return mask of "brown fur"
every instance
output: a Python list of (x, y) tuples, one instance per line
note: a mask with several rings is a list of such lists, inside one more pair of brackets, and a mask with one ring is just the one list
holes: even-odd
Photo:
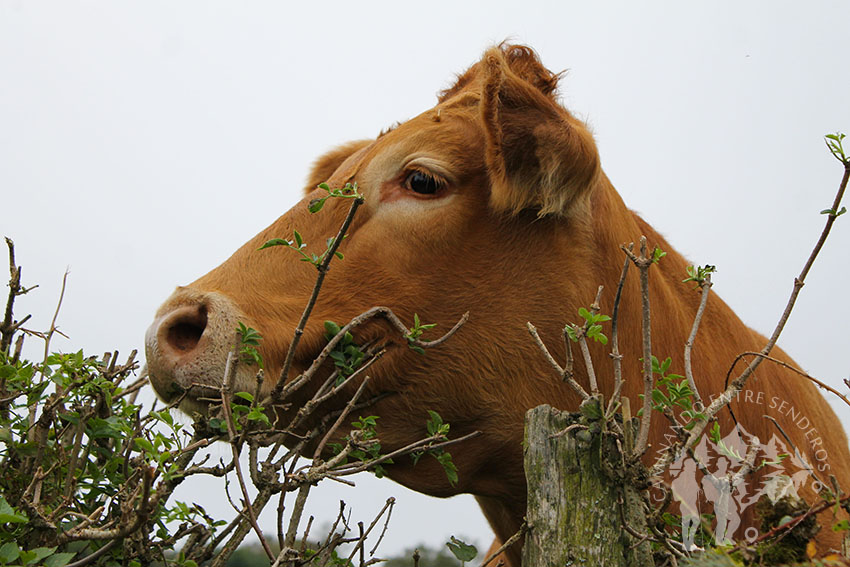
[[(598, 285), (605, 285), (601, 310), (609, 315), (623, 259), (619, 244), (637, 241), (642, 234), (668, 254), (651, 272), (653, 351), (659, 358), (673, 357), (672, 371), (682, 373), (682, 350), (700, 298), (683, 280), (687, 261), (625, 204), (602, 171), (593, 138), (584, 125), (554, 101), (557, 76), (545, 69), (530, 48), (505, 45), (491, 49), (440, 97), (439, 105), (370, 142), (354, 142), (320, 159), (309, 180), (309, 188), (326, 179), (334, 187), (356, 180), (367, 199), (341, 249), (346, 259), (334, 263), (300, 347), (292, 376), (305, 368), (322, 346), (322, 320), (344, 321), (375, 305), (387, 305), (408, 322), (414, 313), (446, 330), (467, 310), (470, 322), (451, 340), (423, 356), (413, 353), (384, 325), (376, 322), (357, 333), (359, 340), (376, 338), (396, 344), (372, 370), (372, 393), (393, 392), (369, 411), (381, 416), (378, 429), (385, 449), (391, 450), (423, 436), (428, 409), (440, 412), (456, 437), (479, 429), (483, 435), (451, 450), (459, 470), (460, 484), (452, 487), (436, 462), (422, 458), (418, 465), (403, 459), (387, 469), (390, 477), (411, 488), (434, 496), (474, 493), (500, 540), (510, 537), (521, 524), (527, 499), (522, 460), (523, 417), (527, 409), (543, 403), (574, 410), (579, 402), (571, 389), (555, 377), (529, 337), (524, 325), (530, 320), (556, 352), (564, 322), (576, 322), (578, 308), (592, 303)], [(256, 250), (266, 240), (300, 231), (311, 250), (321, 251), (325, 238), (336, 233), (349, 203), (330, 200), (321, 214), (308, 215), (305, 203), (321, 194), (309, 191), (304, 200), (190, 288), (228, 296), (265, 338), (262, 349), (269, 377), (279, 372), (294, 327), (312, 287), (315, 270), (286, 249)], [(693, 361), (699, 388), (705, 397), (722, 391), (728, 367), (739, 352), (760, 349), (765, 339), (750, 329), (717, 297), (712, 295), (697, 340)], [(763, 364), (747, 388), (794, 404), (809, 416), (829, 453), (830, 470), (847, 488), (848, 442), (834, 413), (811, 384), (775, 365)], [(620, 317), (620, 343), (626, 380), (624, 393), (637, 408), (642, 387), (639, 283), (634, 270), (626, 282)], [(426, 157), (446, 182), (443, 195), (428, 199), (411, 193), (404, 185), (411, 161)], [(747, 430), (766, 440), (777, 431), (772, 423), (737, 401), (738, 417)], [(601, 387), (609, 396), (613, 381), (607, 346), (590, 345)], [(816, 447), (785, 416), (775, 415), (801, 451), (813, 460)], [(666, 423), (657, 418), (651, 437), (650, 460), (665, 443)], [(831, 529), (822, 530), (821, 551), (836, 544)], [(507, 553), (510, 564), (519, 566), (519, 547)], [(577, 365), (577, 381), (588, 384), (583, 365)], [(726, 412), (720, 422), (725, 432), (734, 425)]]

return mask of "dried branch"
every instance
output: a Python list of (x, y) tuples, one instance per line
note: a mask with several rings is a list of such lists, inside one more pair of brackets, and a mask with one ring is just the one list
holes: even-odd
[(239, 460), (240, 444), (236, 442), (235, 424), (230, 407), (231, 401), (231, 394), (238, 364), (238, 354), (240, 341), (237, 335), (233, 349), (228, 353), (225, 368), (225, 380), (221, 388), (222, 409), (227, 427), (232, 455), (232, 461), (235, 467), (239, 484), (243, 497), (243, 505), (252, 528), (257, 534), (263, 548), (270, 560), (274, 561), (275, 555), (271, 550), (257, 522), (256, 517), (246, 485)]
[[(623, 269), (620, 273), (620, 280), (617, 284), (617, 292), (614, 296), (614, 309), (611, 313), (611, 359), (614, 364), (614, 390), (608, 403), (608, 407), (605, 411), (605, 415), (606, 419), (610, 419), (617, 410), (617, 407), (620, 403), (620, 396), (623, 389), (623, 356), (620, 352), (619, 330), (620, 306), (620, 301), (623, 296), (623, 288), (626, 282), (626, 274), (628, 273), (631, 260), (627, 256), (623, 263)], [(634, 244), (629, 244), (629, 252), (634, 248)]]
[(361, 532), (354, 548), (351, 552), (348, 558), (348, 562), (350, 563), (356, 553), (359, 551), (361, 552), (360, 564), (363, 565), (365, 564), (363, 553), (365, 541), (373, 529), (387, 510), (391, 511), (395, 503), (395, 499), (391, 497), (387, 499), (384, 505), (377, 515), (366, 530), (362, 532), (362, 523), (361, 526)]
[(553, 357), (539, 335), (537, 329), (531, 322), (527, 322), (527, 327), (532, 337), (546, 359), (553, 368), (560, 379), (568, 383), (573, 389), (583, 400), (587, 400), (590, 396), (577, 381), (573, 378), (572, 373), (569, 342), (566, 341), (568, 358), (567, 369), (562, 368)]
[[(480, 435), (481, 431), (475, 431), (459, 438), (444, 441), (442, 435), (435, 435), (409, 444), (401, 448), (367, 462), (359, 463), (353, 463), (341, 468), (334, 468), (333, 473), (337, 476), (348, 476), (362, 472), (393, 459), (410, 453), (419, 450), (434, 450), (438, 449), (472, 439)], [(433, 443), (436, 441), (441, 441), (438, 443)]]
[(739, 354), (730, 366), (729, 372), (727, 374), (727, 385), (732, 370), (739, 360), (746, 356), (752, 356), (764, 358), (766, 360), (781, 366), (816, 384), (819, 387), (834, 395), (850, 407), (850, 399), (845, 395), (839, 391), (804, 371), (792, 365), (768, 355), (765, 355), (760, 352), (746, 351)]
[(14, 301), (18, 296), (23, 295), (38, 286), (27, 288), (21, 287), (21, 267), (16, 264), (15, 256), (14, 243), (9, 237), (5, 238), (9, 253), (9, 261), (10, 279), (8, 284), (9, 290), (3, 320), (0, 324), (0, 353), (7, 353), (9, 347), (14, 334), (21, 326), (25, 322), (30, 318), (30, 315), (25, 316), (22, 320), (16, 323), (13, 318)]
[[(279, 381), (269, 398), (274, 402), (287, 398), (309, 382), (337, 345), (344, 337), (346, 333), (375, 318), (381, 318), (387, 321), (400, 333), (406, 337), (410, 331), (389, 307), (374, 307), (355, 317), (347, 324), (340, 329), (336, 336), (332, 338), (305, 372), (297, 377), (292, 381), (284, 385)], [(440, 338), (432, 341), (425, 341), (418, 339), (410, 339), (408, 344), (426, 349), (440, 345), (454, 335), (469, 318), (469, 314), (467, 311), (452, 328)]]
[(280, 374), (272, 395), (273, 400), (278, 398), (288, 375), (298, 345), (307, 322), (315, 305), (329, 265), (346, 234), (356, 212), (359, 207), (365, 201), (361, 198), (354, 198), (345, 219), (335, 239), (327, 251), (324, 259), (321, 264), (317, 266), (318, 274), (311, 295), (295, 330)]
[[(688, 448), (695, 446), (701, 437), (707, 425), (714, 419), (718, 412), (737, 396), (744, 386), (749, 378), (762, 362), (767, 359), (785, 326), (796, 303), (797, 297), (805, 282), (806, 277), (825, 242), (838, 215), (837, 211), (843, 197), (850, 175), (850, 163), (845, 163), (843, 176), (833, 202), (832, 213), (828, 214), (824, 227), (800, 274), (795, 278), (792, 290), (785, 308), (773, 332), (764, 347), (758, 352), (744, 371), (728, 385), (722, 394), (713, 400), (703, 413), (703, 418), (694, 420), (689, 436), (683, 445)], [(655, 476), (659, 475), (673, 462), (674, 454), (682, 448), (677, 444), (666, 451), (656, 460), (651, 469), (651, 474)]]
[(648, 255), (646, 237), (642, 236), (640, 240), (640, 258), (632, 252), (632, 247), (621, 246), (621, 248), (636, 266), (639, 270), (642, 305), (642, 345), (643, 367), (644, 396), (640, 427), (634, 451), (633, 457), (639, 458), (645, 452), (647, 447), (651, 420), (653, 378), (651, 358), (651, 330), (650, 301), (648, 275), (648, 271), (653, 262)]
[(323, 437), (316, 449), (313, 455), (314, 460), (319, 458), (327, 443), (336, 431), (345, 420), (356, 404), (370, 380), (370, 376), (366, 376), (358, 389), (343, 409), (335, 422)]
[(710, 272), (698, 286), (701, 288), (701, 299), (692, 327), (691, 331), (685, 345), (684, 354), (684, 365), (685, 375), (693, 395), (694, 402), (698, 404), (698, 412), (705, 408), (693, 375), (691, 360), (692, 351), (698, 329), (705, 310), (712, 285)]
[(526, 522), (523, 522), (518, 531), (512, 536), (501, 546), (489, 556), (485, 560), (480, 567), (487, 567), (493, 560), (507, 549), (518, 542), (528, 531), (528, 526)]
[(122, 541), (119, 539), (113, 539), (87, 556), (77, 561), (68, 564), (64, 567), (84, 567), (109, 551), (119, 543)]

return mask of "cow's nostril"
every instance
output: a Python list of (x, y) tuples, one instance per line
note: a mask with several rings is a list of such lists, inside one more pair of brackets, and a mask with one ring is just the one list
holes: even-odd
[(187, 352), (193, 350), (197, 345), (207, 325), (207, 310), (205, 306), (201, 306), (197, 309), (190, 313), (183, 313), (173, 321), (170, 324), (167, 331), (166, 339), (169, 346), (178, 351), (183, 352)]

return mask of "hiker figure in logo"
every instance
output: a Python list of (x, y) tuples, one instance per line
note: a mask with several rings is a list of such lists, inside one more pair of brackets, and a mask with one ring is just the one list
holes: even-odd
[(682, 526), (682, 541), (686, 551), (691, 551), (698, 549), (694, 543), (696, 533), (700, 523), (699, 498), (701, 489), (696, 477), (697, 465), (695, 460), (684, 453), (670, 468), (670, 472), (673, 477), (671, 487), (673, 497), (679, 504)]
[(699, 505), (701, 500), (712, 504), (716, 522), (714, 535), (717, 544), (729, 543), (740, 525), (743, 511), (758, 500), (760, 494), (748, 495), (745, 475), (751, 468), (744, 463), (744, 456), (750, 448), (761, 452), (762, 447), (757, 437), (750, 434), (738, 426), (722, 439), (712, 442), (705, 436), (690, 455), (682, 454), (670, 468), (673, 497), (678, 502), (682, 521), (682, 541), (686, 550), (699, 549), (695, 545), (695, 539), (701, 520)]
[(740, 516), (746, 504), (742, 506), (745, 493), (745, 482), (743, 477), (732, 470), (733, 464), (729, 457), (721, 454), (716, 461), (716, 470), (711, 474), (706, 474), (701, 481), (707, 499), (713, 503), (716, 523), (715, 530), (715, 544), (720, 545), (732, 543), (732, 536), (740, 525)]

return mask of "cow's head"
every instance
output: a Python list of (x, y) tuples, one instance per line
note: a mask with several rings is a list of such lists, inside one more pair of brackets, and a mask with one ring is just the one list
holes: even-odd
[[(316, 162), (306, 198), (238, 250), (225, 263), (186, 287), (179, 287), (159, 310), (146, 338), (150, 382), (164, 400), (189, 392), (182, 405), (186, 411), (202, 407), (203, 385), (219, 386), (238, 321), (261, 331), (268, 390), (274, 386), (297, 323), (313, 287), (317, 270), (284, 247), (258, 250), (267, 240), (301, 233), (309, 251), (322, 252), (327, 238), (336, 234), (349, 208), (349, 201), (330, 199), (320, 213), (310, 214), (307, 204), (324, 193), (314, 188), (322, 181), (335, 188), (356, 182), (365, 199), (341, 248), (345, 259), (333, 263), (296, 355), (289, 379), (302, 372), (325, 345), (323, 320), (344, 322), (376, 305), (385, 305), (409, 323), (416, 312), (424, 323), (436, 323), (445, 332), (468, 310), (470, 321), (450, 341), (421, 355), (411, 351), (397, 332), (379, 320), (358, 330), (357, 338), (388, 343), (388, 353), (370, 371), (372, 393), (392, 392), (368, 411), (382, 416), (379, 430), (383, 445), (390, 450), (422, 437), (429, 408), (440, 413), (458, 435), (481, 429), (482, 437), (454, 455), (460, 472), (460, 485), (451, 488), (441, 472), (421, 463), (413, 475), (401, 464), (388, 471), (391, 476), (419, 491), (442, 495), (459, 492), (501, 497), (506, 473), (523, 485), (520, 443), (523, 411), (539, 402), (556, 383), (524, 328), (532, 320), (551, 341), (557, 339), (567, 315), (592, 300), (597, 282), (585, 276), (593, 257), (588, 224), (591, 197), (603, 178), (594, 141), (585, 126), (555, 101), (557, 76), (544, 68), (530, 48), (507, 46), (491, 49), (440, 96), (437, 106), (371, 140), (344, 145)], [(236, 379), (236, 390), (253, 391), (255, 370), (243, 365)]]

